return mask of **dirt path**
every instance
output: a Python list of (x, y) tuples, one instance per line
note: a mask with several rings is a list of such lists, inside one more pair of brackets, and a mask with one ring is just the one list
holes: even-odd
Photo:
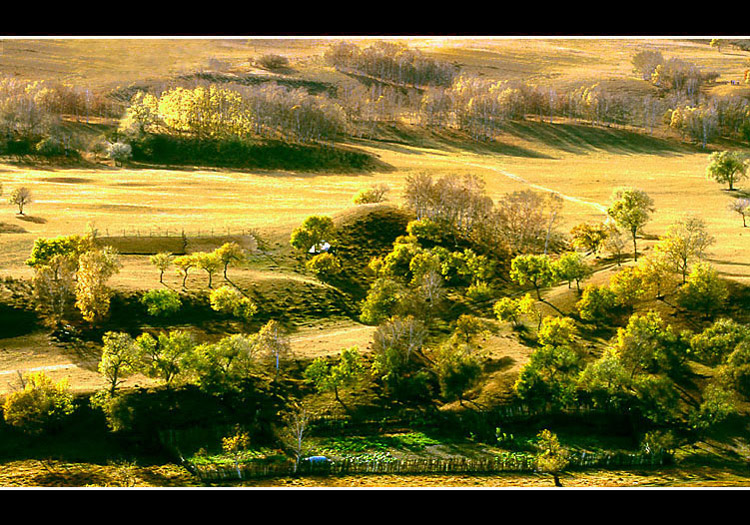
[(499, 168), (478, 164), (466, 162), (459, 162), (462, 164), (470, 166), (493, 171), (501, 174), (507, 177), (527, 185), (538, 190), (557, 194), (562, 198), (571, 202), (593, 207), (599, 211), (606, 214), (607, 212), (607, 208), (600, 204), (564, 194), (550, 188), (529, 182), (528, 180)]

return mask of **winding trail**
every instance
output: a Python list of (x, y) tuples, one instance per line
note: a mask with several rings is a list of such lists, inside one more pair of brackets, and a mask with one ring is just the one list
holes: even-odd
[(522, 183), (539, 190), (557, 194), (562, 198), (571, 202), (594, 207), (597, 210), (605, 214), (607, 213), (607, 208), (600, 204), (564, 194), (552, 189), (536, 184), (532, 183), (525, 179), (515, 174), (506, 171), (502, 169), (480, 164), (476, 164), (467, 162), (459, 162), (462, 164), (470, 166), (493, 171), (501, 174), (511, 179)]

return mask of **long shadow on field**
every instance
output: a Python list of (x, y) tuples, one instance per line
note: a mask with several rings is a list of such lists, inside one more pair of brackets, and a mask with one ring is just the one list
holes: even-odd
[(691, 146), (628, 130), (573, 123), (543, 123), (530, 121), (508, 122), (504, 129), (509, 133), (529, 141), (540, 142), (549, 146), (569, 153), (582, 154), (597, 150), (623, 154), (649, 154), (665, 156), (704, 151), (697, 146)]

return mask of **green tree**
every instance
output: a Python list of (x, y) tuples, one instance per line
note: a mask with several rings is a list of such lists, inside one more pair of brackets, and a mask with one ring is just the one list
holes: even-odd
[(586, 264), (583, 255), (577, 252), (565, 252), (554, 263), (554, 271), (558, 279), (567, 280), (569, 289), (575, 280), (577, 291), (580, 291), (580, 282), (591, 275), (592, 271), (588, 264)]
[(529, 361), (521, 370), (519, 377), (514, 385), (514, 389), (519, 398), (533, 407), (555, 410), (572, 405), (576, 398), (577, 377), (581, 367), (581, 359), (577, 352), (568, 345), (554, 346), (549, 344), (534, 350), (531, 355)]
[(637, 242), (636, 237), (642, 230), (644, 226), (650, 219), (650, 213), (654, 211), (653, 201), (647, 193), (642, 190), (631, 188), (621, 188), (614, 191), (611, 198), (612, 202), (611, 206), (607, 210), (608, 215), (613, 219), (618, 226), (630, 232), (632, 238), (634, 254), (634, 258), (637, 262)]
[(108, 395), (114, 396), (118, 387), (127, 375), (137, 371), (139, 357), (138, 348), (135, 342), (129, 334), (120, 332), (106, 332), (103, 338), (103, 343), (101, 359), (98, 365), (98, 371), (106, 379), (108, 386)]
[(472, 346), (465, 343), (461, 344), (453, 343), (442, 346), (438, 352), (435, 364), (441, 395), (448, 400), (457, 399), (462, 407), (465, 393), (477, 384), (481, 376), (483, 367), (481, 358)]
[(554, 267), (548, 255), (532, 255), (521, 255), (517, 256), (512, 260), (511, 265), (510, 277), (515, 282), (522, 286), (528, 283), (532, 285), (536, 291), (538, 300), (542, 300), (540, 292), (541, 288), (554, 284), (556, 277)]
[(510, 322), (515, 327), (520, 326), (520, 322), (523, 312), (521, 308), (520, 300), (509, 297), (504, 297), (496, 302), (493, 307), (493, 310), (498, 320), (505, 322)]
[(362, 305), (360, 319), (363, 323), (371, 325), (376, 325), (391, 317), (397, 313), (407, 293), (407, 289), (401, 283), (389, 278), (379, 278), (373, 282)]
[(750, 341), (750, 326), (741, 324), (729, 318), (723, 318), (716, 321), (701, 332), (693, 335), (690, 341), (691, 350), (695, 358), (704, 363), (711, 365), (715, 365), (723, 363), (739, 344), (745, 341)]
[(603, 286), (587, 286), (584, 290), (581, 299), (575, 304), (581, 318), (586, 321), (601, 323), (612, 317), (614, 311), (617, 306), (615, 293), (608, 288)]
[(175, 330), (168, 333), (161, 333), (155, 338), (147, 333), (140, 335), (136, 340), (142, 370), (148, 377), (155, 378), (163, 382), (167, 388), (171, 388), (171, 386), (177, 378), (185, 376), (191, 372), (190, 365), (194, 360), (195, 341), (189, 333), (181, 330)]
[(333, 392), (335, 398), (348, 413), (349, 409), (340, 397), (339, 390), (344, 387), (353, 384), (362, 378), (366, 371), (357, 347), (349, 348), (344, 349), (336, 362), (332, 363), (322, 357), (316, 358), (306, 369), (304, 373), (305, 379), (314, 384), (319, 393)]
[(679, 304), (687, 309), (701, 312), (706, 318), (710, 318), (712, 314), (724, 306), (729, 296), (728, 287), (719, 277), (718, 272), (708, 263), (698, 263), (693, 268), (689, 275), (685, 284), (680, 288), (677, 298)]
[(308, 270), (324, 279), (329, 279), (337, 275), (341, 272), (342, 268), (341, 264), (338, 259), (332, 253), (319, 253), (307, 261), (305, 265)]
[(154, 289), (156, 290), (150, 290), (143, 294), (140, 301), (147, 309), (149, 315), (157, 317), (166, 317), (174, 314), (178, 312), (182, 305), (179, 294), (171, 290)]
[(614, 295), (616, 305), (627, 309), (632, 312), (637, 301), (641, 299), (645, 292), (642, 274), (637, 267), (625, 267), (613, 276), (610, 280), (610, 284), (609, 288)]
[(210, 392), (222, 393), (239, 389), (242, 381), (251, 376), (256, 369), (260, 352), (257, 335), (233, 334), (222, 338), (214, 343), (205, 343), (197, 346), (191, 357), (192, 361), (189, 367), (195, 370), (197, 382), (201, 389)]
[(748, 166), (746, 162), (738, 153), (726, 151), (712, 153), (709, 157), (709, 163), (706, 169), (706, 176), (720, 183), (727, 183), (729, 191), (733, 191), (736, 183), (746, 178)]

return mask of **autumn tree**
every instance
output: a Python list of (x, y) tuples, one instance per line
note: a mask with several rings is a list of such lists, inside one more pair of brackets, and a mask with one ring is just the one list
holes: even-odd
[(535, 445), (536, 451), (536, 467), (539, 472), (546, 473), (552, 475), (555, 486), (562, 487), (559, 476), (569, 464), (569, 453), (567, 449), (561, 445), (557, 436), (547, 429), (543, 429), (537, 436)]
[(194, 254), (196, 266), (206, 272), (208, 276), (208, 289), (213, 289), (212, 284), (213, 276), (220, 268), (222, 264), (219, 254), (215, 252), (202, 252)]
[(173, 262), (178, 269), (178, 273), (182, 275), (182, 288), (185, 289), (186, 287), (186, 283), (190, 269), (191, 269), (197, 266), (197, 259), (194, 255), (190, 254), (186, 254), (175, 258)]
[(149, 257), (150, 263), (158, 269), (160, 273), (159, 280), (160, 283), (163, 283), (163, 277), (164, 273), (171, 265), (173, 261), (173, 258), (171, 254), (167, 252), (162, 252)]
[(724, 151), (712, 153), (709, 157), (709, 163), (706, 169), (706, 173), (707, 177), (715, 180), (716, 182), (728, 184), (729, 191), (733, 191), (736, 183), (746, 178), (748, 165), (747, 161), (736, 152)]
[(66, 419), (73, 413), (75, 408), (73, 395), (69, 392), (68, 379), (55, 383), (42, 372), (36, 372), (23, 376), (23, 388), (8, 394), (2, 407), (4, 420), (9, 425), (30, 434), (37, 435), (47, 431), (57, 430)]
[(573, 228), (570, 233), (571, 237), (571, 242), (573, 246), (582, 250), (589, 254), (595, 254), (599, 252), (608, 235), (608, 229), (605, 223), (596, 224), (582, 223)]
[(245, 260), (246, 256), (245, 250), (236, 242), (230, 242), (224, 244), (218, 248), (214, 252), (223, 266), (223, 274), (224, 280), (228, 280), (227, 275), (227, 270), (230, 265), (238, 264)]
[(280, 368), (280, 360), (291, 355), (291, 344), (287, 332), (278, 321), (271, 320), (264, 325), (257, 334), (257, 343), (260, 352), (270, 357), (274, 360), (276, 373), (278, 375)]
[(750, 215), (750, 199), (746, 198), (740, 198), (731, 202), (728, 208), (730, 211), (739, 215), (742, 217), (743, 227), (747, 227), (747, 219)]
[(581, 318), (586, 321), (591, 321), (600, 323), (612, 317), (617, 306), (615, 293), (606, 287), (593, 285), (584, 288), (581, 299), (575, 304)]
[(117, 253), (108, 246), (100, 250), (92, 250), (80, 255), (76, 284), (76, 305), (85, 320), (92, 323), (102, 319), (108, 314), (112, 292), (107, 285), (108, 280), (115, 274), (119, 272), (121, 265)]
[(707, 249), (715, 242), (715, 238), (709, 234), (703, 220), (694, 216), (689, 216), (668, 227), (666, 234), (660, 241), (656, 249), (661, 250), (673, 264), (677, 272), (681, 274), (683, 283), (685, 283), (690, 266), (693, 261), (705, 258)]
[(28, 188), (24, 187), (20, 187), (15, 189), (10, 193), (9, 198), (9, 203), (17, 206), (19, 211), (17, 212), (21, 215), (24, 215), (24, 207), (32, 202), (32, 196), (31, 192)]
[(643, 190), (628, 188), (621, 188), (614, 191), (612, 197), (612, 205), (608, 208), (607, 213), (615, 222), (619, 226), (631, 233), (634, 253), (634, 258), (637, 262), (637, 251), (636, 238), (638, 234), (642, 232), (642, 228), (650, 220), (650, 213), (654, 210), (653, 201)]
[(219, 312), (232, 315), (245, 321), (249, 321), (257, 311), (257, 306), (249, 297), (245, 297), (239, 290), (226, 286), (222, 286), (211, 292), (209, 297), (210, 305), (213, 310)]

